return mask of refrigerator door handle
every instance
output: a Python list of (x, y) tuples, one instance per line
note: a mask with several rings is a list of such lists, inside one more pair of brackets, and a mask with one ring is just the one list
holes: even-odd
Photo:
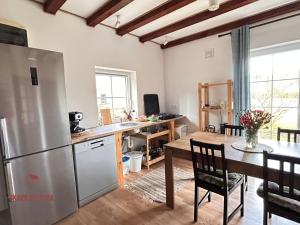
[(3, 158), (6, 159), (10, 158), (9, 148), (8, 139), (8, 134), (7, 129), (6, 118), (0, 118), (0, 142), (2, 150)]
[(15, 187), (14, 181), (13, 174), (12, 164), (9, 162), (5, 164), (6, 171), (7, 177), (8, 193), (8, 197), (9, 201), (15, 201), (16, 198)]

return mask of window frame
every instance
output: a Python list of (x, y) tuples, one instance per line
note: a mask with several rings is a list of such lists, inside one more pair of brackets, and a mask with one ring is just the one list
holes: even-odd
[[(112, 121), (113, 123), (120, 122), (121, 117), (115, 117), (114, 113), (114, 109), (113, 100), (116, 99), (122, 99), (126, 98), (126, 106), (125, 110), (131, 109), (136, 111), (136, 103), (133, 98), (134, 96), (134, 87), (133, 82), (135, 82), (134, 75), (135, 77), (135, 72), (133, 71), (114, 69), (102, 67), (95, 67), (95, 76), (96, 96), (96, 104), (98, 116), (98, 118), (101, 122), (101, 116), (100, 109), (98, 103), (99, 99), (101, 102), (102, 97), (98, 97), (97, 88), (97, 84), (96, 80), (97, 76), (106, 76), (110, 77), (111, 93), (111, 97), (105, 97), (105, 99), (111, 99), (112, 101), (112, 106), (111, 111)], [(114, 97), (113, 94), (113, 85), (112, 78), (114, 77), (124, 77), (126, 78), (125, 83), (126, 81), (126, 97)]]
[[(286, 43), (270, 47), (268, 47), (256, 49), (251, 50), (250, 57), (251, 58), (268, 55), (272, 55), (272, 70), (271, 79), (267, 80), (265, 80), (251, 81), (251, 66), (250, 69), (250, 85), (253, 84), (266, 83), (270, 82), (271, 84), (271, 102), (270, 106), (266, 107), (262, 107), (269, 110), (273, 113), (273, 109), (281, 108), (286, 109), (297, 109), (298, 113), (297, 124), (298, 122), (296, 130), (300, 128), (300, 71), (299, 69), (298, 77), (292, 78), (274, 79), (274, 55), (280, 53), (298, 50), (299, 52), (300, 50), (300, 40), (294, 42)], [(297, 106), (293, 106), (275, 107), (273, 106), (274, 92), (273, 94), (274, 86), (274, 82), (286, 81), (290, 81), (288, 80), (298, 80), (298, 86), (299, 90), (298, 91), (299, 95), (298, 100), (298, 104)], [(271, 140), (274, 136), (272, 127), (273, 125), (273, 120), (271, 124), (270, 134)], [(256, 106), (252, 108), (258, 108), (260, 107)], [(251, 104), (251, 109), (252, 107), (252, 102)]]

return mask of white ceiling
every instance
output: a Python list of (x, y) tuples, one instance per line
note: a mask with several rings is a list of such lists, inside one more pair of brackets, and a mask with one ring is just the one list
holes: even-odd
[[(260, 0), (256, 2), (205, 21), (174, 32), (167, 35), (169, 41), (195, 33), (239, 19), (273, 8), (292, 2), (298, 1), (296, 0)], [(185, 18), (199, 12), (206, 10), (208, 6), (208, 0), (198, 0), (188, 5), (165, 16), (131, 32), (134, 35), (140, 36)], [(120, 15), (121, 25), (126, 23), (160, 5), (168, 1), (169, 0), (136, 0), (131, 3), (119, 11), (102, 22), (103, 24), (114, 27), (116, 20), (116, 14)], [(110, 0), (67, 0), (61, 9), (85, 18), (89, 17), (93, 13)], [(165, 40), (165, 36), (154, 39), (153, 41), (162, 44)], [(44, 3), (47, 0), (37, 0)], [(229, 0), (220, 0), (221, 3)]]

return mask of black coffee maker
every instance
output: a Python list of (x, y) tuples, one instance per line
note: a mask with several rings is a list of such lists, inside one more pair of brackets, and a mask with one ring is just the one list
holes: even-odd
[(85, 131), (85, 129), (80, 127), (79, 128), (79, 123), (83, 118), (83, 113), (79, 112), (69, 112), (69, 116), (70, 128), (71, 133), (79, 133)]

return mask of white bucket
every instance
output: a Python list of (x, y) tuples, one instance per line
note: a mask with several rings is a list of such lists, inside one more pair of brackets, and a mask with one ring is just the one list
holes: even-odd
[(142, 161), (143, 153), (138, 151), (133, 151), (126, 154), (126, 155), (130, 156), (130, 172), (137, 172), (141, 171)]

